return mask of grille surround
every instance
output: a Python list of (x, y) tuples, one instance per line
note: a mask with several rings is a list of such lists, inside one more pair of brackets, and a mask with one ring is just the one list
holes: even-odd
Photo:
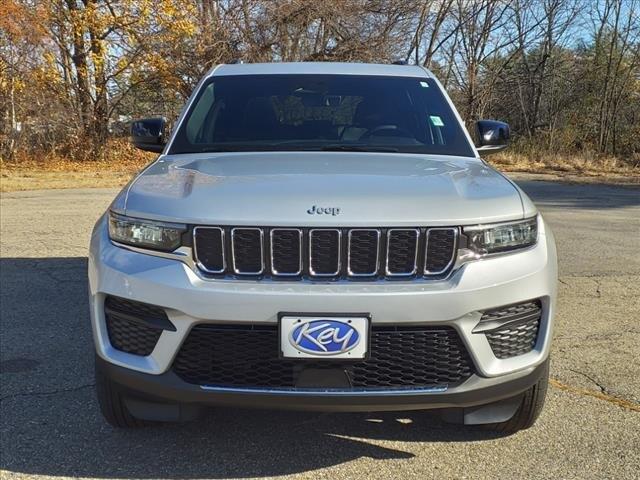
[[(256, 227), (198, 226), (193, 228), (193, 254), (195, 267), (206, 276), (214, 278), (257, 279), (331, 281), (347, 280), (352, 281), (410, 281), (421, 280), (430, 281), (446, 279), (455, 268), (460, 236), (459, 227), (352, 227)], [(446, 258), (447, 262), (434, 271), (428, 268), (428, 255), (433, 250), (429, 245), (429, 235), (446, 231), (446, 241), (439, 246), (440, 259)], [(256, 240), (252, 247), (251, 262), (238, 262), (237, 235), (245, 236), (249, 232)], [(206, 242), (213, 237), (217, 246), (223, 250), (216, 256), (212, 254), (212, 247)], [(213, 264), (206, 263), (209, 258), (214, 258)], [(259, 236), (260, 247), (256, 244)]]
[(173, 362), (172, 369), (184, 382), (208, 387), (290, 389), (304, 390), (308, 387), (296, 387), (301, 371), (308, 369), (344, 370), (348, 376), (353, 390), (408, 389), (450, 387), (461, 384), (475, 373), (475, 367), (463, 342), (456, 330), (449, 326), (372, 326), (369, 357), (363, 360), (350, 361), (309, 359), (304, 361), (279, 358), (279, 337), (276, 325), (199, 324), (192, 328)]

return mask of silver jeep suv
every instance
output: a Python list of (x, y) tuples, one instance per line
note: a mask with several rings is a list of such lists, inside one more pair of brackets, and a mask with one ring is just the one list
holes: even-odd
[(91, 317), (96, 350), (97, 392), (102, 413), (110, 424), (123, 428), (158, 421), (188, 420), (210, 405), (337, 411), (441, 409), (446, 420), (466, 424), (483, 424), (506, 433), (531, 426), (541, 411), (546, 392), (557, 280), (556, 252), (552, 233), (531, 201), (515, 184), (485, 163), (479, 156), (505, 148), (509, 133), (507, 124), (490, 120), (477, 122), (475, 145), (442, 86), (428, 70), (415, 66), (322, 63), (220, 64), (201, 81), (167, 139), (161, 117), (132, 123), (132, 141), (138, 147), (161, 155), (124, 188), (96, 224), (91, 241), (89, 268)]

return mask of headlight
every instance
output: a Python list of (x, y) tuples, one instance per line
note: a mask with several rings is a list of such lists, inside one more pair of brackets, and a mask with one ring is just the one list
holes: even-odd
[(109, 238), (115, 242), (156, 250), (167, 251), (173, 251), (181, 245), (181, 239), (182, 235), (186, 230), (186, 225), (162, 222), (133, 218), (115, 214), (110, 212), (109, 215)]
[(467, 247), (480, 256), (496, 253), (506, 252), (531, 246), (536, 244), (538, 235), (537, 216), (523, 221), (512, 222), (490, 225), (484, 225), (469, 227), (464, 227), (463, 231), (467, 237)]

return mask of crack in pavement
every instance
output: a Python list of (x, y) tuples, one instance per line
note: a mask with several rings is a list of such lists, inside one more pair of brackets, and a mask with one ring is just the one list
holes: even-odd
[(584, 388), (575, 387), (564, 383), (556, 379), (550, 379), (549, 383), (554, 387), (567, 392), (583, 396), (591, 397), (611, 403), (629, 411), (640, 412), (640, 403), (638, 403), (620, 398), (609, 394)]
[(610, 393), (606, 387), (600, 383), (595, 379), (589, 375), (583, 372), (573, 369), (568, 368), (570, 371), (580, 375), (586, 378), (593, 383), (600, 389), (602, 393), (608, 394)]
[(95, 387), (95, 383), (91, 383), (75, 387), (68, 388), (49, 391), (41, 392), (18, 393), (6, 395), (7, 396), (0, 397), (0, 402), (4, 401), (4, 400), (22, 397), (27, 397), (42, 396), (55, 395), (64, 393), (73, 392), (92, 387)]

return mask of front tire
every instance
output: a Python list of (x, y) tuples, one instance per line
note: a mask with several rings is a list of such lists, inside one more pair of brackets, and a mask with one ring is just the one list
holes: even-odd
[(118, 428), (137, 428), (149, 425), (150, 422), (138, 419), (131, 414), (127, 408), (120, 388), (112, 381), (96, 368), (95, 372), (96, 388), (97, 397), (101, 413), (107, 422), (112, 426)]
[(534, 425), (542, 410), (545, 402), (549, 378), (549, 361), (547, 360), (546, 365), (541, 377), (538, 382), (522, 394), (522, 403), (512, 418), (504, 422), (488, 424), (483, 427), (498, 432), (506, 434), (512, 434), (522, 430), (527, 429)]

